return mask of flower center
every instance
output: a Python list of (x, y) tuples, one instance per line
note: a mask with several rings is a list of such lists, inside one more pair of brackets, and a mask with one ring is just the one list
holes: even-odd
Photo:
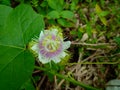
[(56, 49), (57, 51), (59, 47), (59, 43), (54, 41), (52, 41), (48, 43), (47, 42), (46, 47), (47, 51), (52, 52), (56, 51)]
[[(58, 50), (61, 44), (61, 40), (57, 37), (53, 35), (49, 36), (51, 35), (47, 36), (46, 36), (43, 41), (42, 43), (45, 48), (48, 52), (54, 52)], [(53, 37), (54, 37), (54, 38), (53, 39)]]

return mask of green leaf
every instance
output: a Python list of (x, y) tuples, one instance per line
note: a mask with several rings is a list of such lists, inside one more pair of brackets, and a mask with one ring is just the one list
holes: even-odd
[(60, 19), (57, 19), (57, 21), (61, 26), (66, 27), (73, 27), (75, 25), (73, 23), (62, 18), (58, 18)]
[(64, 0), (47, 0), (49, 6), (53, 9), (59, 11), (63, 10), (64, 6)]
[(105, 26), (107, 25), (107, 21), (105, 17), (103, 16), (102, 15), (103, 11), (97, 3), (95, 9), (97, 14), (101, 21)]
[(20, 90), (35, 90), (35, 86), (34, 88), (32, 81), (30, 80), (31, 79), (27, 80), (21, 88)]
[(74, 3), (73, 1), (70, 5), (70, 10), (74, 11), (76, 7), (75, 1)]
[(68, 10), (65, 10), (60, 13), (61, 17), (68, 19), (73, 19), (74, 15), (74, 13), (73, 12)]
[(0, 5), (0, 28), (2, 29), (7, 17), (12, 10), (12, 8), (4, 5)]
[[(35, 36), (39, 35), (40, 31), (44, 28), (44, 24), (43, 19), (40, 15), (36, 14), (31, 7), (31, 6), (23, 4), (21, 4), (9, 13), (8, 17), (5, 17), (6, 19), (5, 23), (2, 26), (3, 28), (0, 27), (0, 64), (0, 90), (19, 90), (20, 88), (30, 77), (34, 68), (34, 59), (32, 55), (28, 50), (27, 45), (31, 39), (32, 38)], [(3, 11), (2, 9), (0, 9), (0, 13), (4, 11), (6, 9), (4, 5), (3, 7)], [(0, 21), (3, 16), (4, 14), (0, 14)], [(5, 12), (6, 16), (7, 14)], [(2, 22), (1, 20), (0, 23)]]
[(90, 22), (88, 22), (86, 26), (86, 30), (88, 35), (91, 36), (92, 36), (92, 28)]
[(75, 2), (73, 3), (78, 4), (79, 0), (74, 0), (71, 2)]
[(59, 12), (57, 11), (52, 11), (48, 13), (47, 18), (54, 19), (59, 18)]
[(102, 11), (99, 15), (103, 17), (106, 16), (111, 12), (107, 11)]
[(48, 5), (47, 1), (43, 0), (45, 1), (41, 1), (43, 2), (39, 5), (42, 7), (46, 7)]
[(9, 0), (0, 0), (0, 4), (7, 5), (9, 5), (10, 7), (11, 1)]
[(48, 23), (52, 25), (56, 25), (56, 20), (52, 19), (50, 19), (49, 18)]
[(115, 37), (114, 39), (116, 43), (120, 46), (120, 37)]

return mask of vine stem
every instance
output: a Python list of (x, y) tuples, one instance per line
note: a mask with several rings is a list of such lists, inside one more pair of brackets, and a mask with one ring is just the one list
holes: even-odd
[(73, 78), (72, 77), (68, 77), (65, 75), (60, 74), (55, 72), (56, 71), (48, 70), (46, 69), (41, 67), (35, 66), (35, 69), (37, 69), (47, 72), (51, 73), (52, 75), (56, 75), (58, 77), (62, 79), (64, 79), (74, 84), (75, 85), (77, 85), (85, 89), (86, 90), (102, 90), (85, 84), (77, 81)]
[(111, 65), (115, 64), (119, 64), (120, 62), (120, 61), (115, 61), (117, 62), (84, 62), (72, 63), (67, 63), (64, 65), (74, 65), (81, 64), (92, 65), (93, 64), (100, 65), (104, 64), (108, 65), (112, 64)]
[(108, 44), (110, 43), (101, 43), (95, 44), (85, 43), (75, 42), (71, 41), (73, 42), (71, 44), (75, 45), (79, 45), (88, 46), (101, 46), (105, 45), (103, 46), (107, 45), (106, 46), (110, 45), (115, 46), (117, 44), (113, 43)]

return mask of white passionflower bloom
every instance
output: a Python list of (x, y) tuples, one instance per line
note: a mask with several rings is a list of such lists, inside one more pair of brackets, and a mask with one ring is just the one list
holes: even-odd
[(39, 61), (43, 63), (43, 64), (53, 61), (56, 63), (60, 62), (62, 58), (63, 58), (68, 54), (64, 51), (70, 47), (71, 42), (69, 41), (64, 42), (62, 33), (56, 29), (50, 29), (52, 30), (47, 30), (41, 31), (39, 38), (38, 43), (37, 43), (32, 46), (32, 50), (36, 52), (38, 55)]

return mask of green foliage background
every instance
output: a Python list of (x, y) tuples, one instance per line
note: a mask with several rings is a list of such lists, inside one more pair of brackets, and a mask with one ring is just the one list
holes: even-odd
[[(119, 57), (120, 51), (120, 1), (118, 0), (62, 0), (0, 0), (0, 90), (34, 90), (38, 88), (37, 85), (32, 85), (35, 84), (40, 80), (39, 76), (31, 77), (35, 67), (35, 59), (33, 55), (28, 49), (28, 45), (32, 38), (39, 36), (40, 31), (53, 25), (61, 27), (63, 30), (63, 34), (70, 40), (78, 43), (74, 43), (70, 49), (73, 55), (72, 59), (70, 59), (70, 63), (65, 62), (63, 66), (55, 65), (53, 62), (52, 72), (51, 69), (45, 70), (47, 69), (41, 69), (46, 73), (42, 73), (49, 77), (52, 82), (54, 74), (68, 81), (70, 86), (71, 82), (77, 86), (83, 86), (85, 88), (93, 88), (86, 85), (76, 82), (73, 78), (75, 73), (72, 73), (73, 76), (65, 75), (65, 77), (60, 76), (58, 73), (61, 71), (68, 73), (71, 71), (64, 70), (64, 67), (68, 67), (71, 69), (73, 65), (79, 65), (77, 64), (83, 65), (78, 60), (81, 54), (83, 55), (82, 60), (83, 61), (87, 59), (89, 61), (84, 63), (88, 64), (88, 67), (93, 64), (97, 66), (93, 68), (99, 67), (101, 64), (100, 70), (98, 69), (99, 73), (103, 78), (97, 81), (98, 87), (103, 89), (108, 80), (119, 78), (120, 72), (119, 74), (120, 67), (119, 63), (120, 59)], [(94, 57), (92, 59), (88, 59), (95, 53), (99, 54), (97, 55), (95, 61), (92, 60)], [(104, 53), (100, 54), (96, 52), (99, 50)], [(104, 75), (104, 72), (108, 70), (108, 74)], [(66, 86), (62, 85), (63, 89)], [(43, 68), (49, 67), (49, 65)], [(111, 73), (112, 69), (114, 71)], [(92, 89), (96, 90), (95, 88)], [(41, 68), (36, 68), (39, 69)]]

